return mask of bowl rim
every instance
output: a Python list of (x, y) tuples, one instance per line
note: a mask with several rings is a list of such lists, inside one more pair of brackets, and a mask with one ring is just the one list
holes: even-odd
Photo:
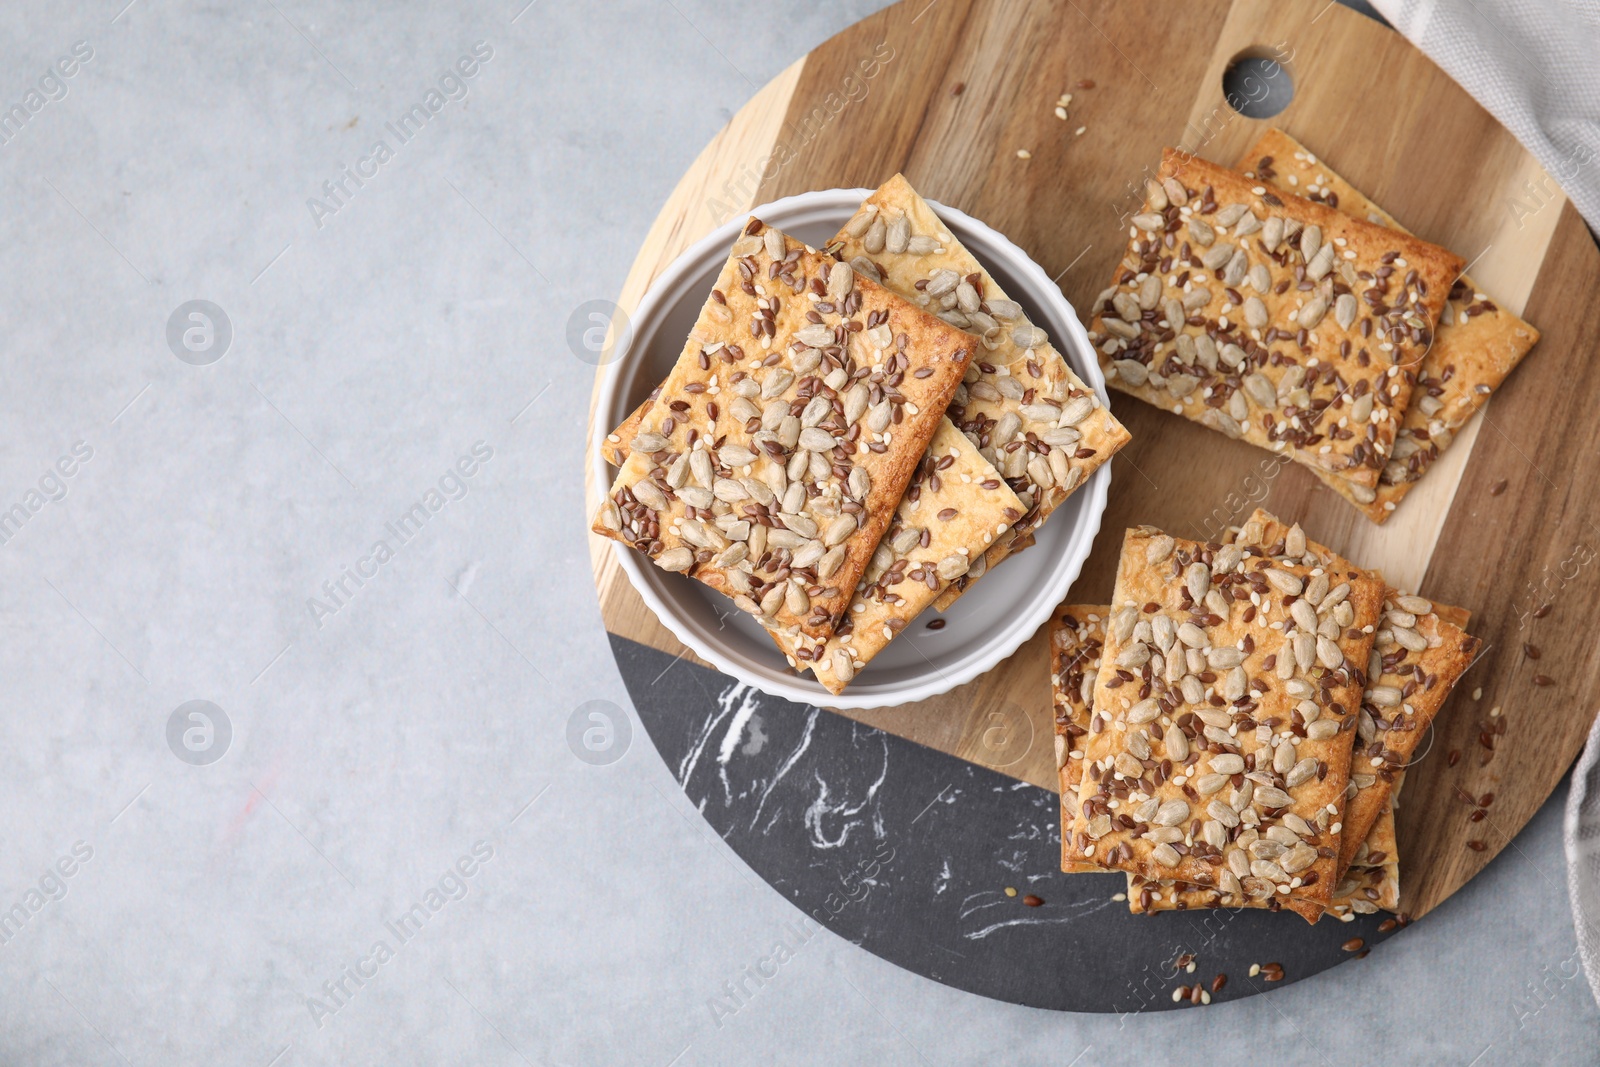
[[(1108, 460), (1072, 495), (1085, 494), (1086, 508), (1071, 549), (1057, 560), (1032, 602), (981, 654), (970, 655), (955, 669), (934, 668), (914, 681), (875, 691), (851, 691), (834, 695), (811, 676), (764, 677), (752, 672), (675, 611), (646, 578), (641, 554), (614, 540), (609, 547), (631, 585), (658, 620), (679, 642), (723, 673), (766, 694), (810, 705), (856, 710), (892, 707), (940, 696), (983, 675), (1014, 655), (1061, 603), (1086, 562), (1102, 524), (1108, 498), (1112, 464)], [(609, 413), (616, 405), (624, 374), (641, 337), (636, 323), (652, 321), (660, 312), (660, 305), (682, 285), (686, 276), (702, 268), (707, 255), (730, 246), (749, 217), (776, 218), (849, 201), (852, 211), (875, 191), (863, 188), (833, 188), (796, 194), (741, 211), (681, 252), (653, 280), (631, 316), (626, 340), (602, 369), (603, 377), (595, 403), (589, 451), (591, 481), (603, 494), (612, 481), (602, 449), (612, 427)], [(953, 232), (972, 232), (1010, 259), (1006, 265), (1035, 305), (1048, 305), (1067, 326), (1065, 337), (1054, 338), (1058, 351), (1069, 345), (1079, 359), (1068, 358), (1069, 366), (1093, 390), (1102, 405), (1110, 406), (1104, 379), (1089, 336), (1072, 304), (1033, 258), (1003, 234), (964, 212), (927, 198), (928, 205)]]

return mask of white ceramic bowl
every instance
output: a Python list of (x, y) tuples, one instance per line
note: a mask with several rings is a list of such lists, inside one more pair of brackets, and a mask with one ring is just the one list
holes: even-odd
[[(1089, 554), (1105, 507), (1112, 470), (1106, 463), (1057, 510), (1036, 534), (1037, 544), (989, 573), (943, 615), (948, 625), (934, 632), (924, 625), (936, 615), (931, 608), (866, 666), (842, 696), (833, 696), (809, 674), (796, 676), (759, 625), (724, 597), (690, 578), (661, 570), (642, 554), (619, 544), (613, 548), (623, 570), (654, 614), (682, 643), (723, 672), (766, 693), (801, 702), (841, 708), (875, 708), (908, 703), (941, 694), (995, 667), (1025, 642), (1063, 600)], [(609, 485), (615, 475), (599, 451), (604, 437), (668, 374), (746, 216), (740, 214), (691, 247), (659, 276), (633, 315), (630, 341), (613, 356), (602, 383), (590, 456), (596, 484)], [(1104, 381), (1086, 331), (1054, 282), (1016, 244), (963, 212), (932, 203), (937, 214), (1035, 323), (1043, 327), (1078, 375), (1106, 402)], [(801, 194), (758, 207), (748, 213), (800, 240), (820, 247), (855, 211), (871, 190), (836, 189)]]

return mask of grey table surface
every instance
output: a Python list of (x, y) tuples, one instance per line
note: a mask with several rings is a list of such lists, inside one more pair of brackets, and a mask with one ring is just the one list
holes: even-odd
[[(1597, 1009), (1578, 971), (1559, 835), (1563, 788), (1484, 875), (1377, 953), (1263, 998), (1164, 1016), (1082, 1017), (1016, 1008), (949, 990), (820, 932), (731, 1018), (707, 1005), (798, 916), (703, 827), (641, 730), (616, 764), (582, 763), (565, 740), (572, 710), (592, 698), (628, 705), (593, 601), (579, 475), (592, 368), (568, 349), (567, 318), (583, 301), (614, 297), (640, 240), (678, 176), (734, 110), (786, 63), (875, 6), (859, 1), (775, 8), (705, 3), (334, 3), (329, 0), (27, 0), (0, 20), (0, 96), (13, 120), (0, 145), (0, 326), (6, 369), (0, 424), (0, 507), (18, 516), (0, 534), (0, 963), (0, 1063), (34, 1065), (302, 1064), (1135, 1063), (1158, 1053), (1215, 1060), (1272, 1052), (1299, 1062), (1570, 1063), (1594, 1058)], [(385, 131), (433, 88), (438, 106), (409, 138)], [(220, 307), (232, 334), (186, 317), (196, 298)], [(396, 935), (391, 924), (432, 890), (437, 908)], [(207, 722), (176, 709), (209, 700)]]

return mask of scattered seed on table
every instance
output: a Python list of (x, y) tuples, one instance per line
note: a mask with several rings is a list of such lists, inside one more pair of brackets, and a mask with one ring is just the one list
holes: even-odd
[(1042, 898), (1032, 894), (1028, 894), (1021, 899), (1025, 906), (1036, 907), (1041, 906), (1044, 902)]
[(927, 629), (936, 631), (944, 628), (946, 624), (947, 620), (943, 619), (935, 619), (929, 621), (926, 626)]
[(1538, 608), (1533, 614), (1533, 618), (1541, 619), (1547, 616), (1554, 606), (1550, 603), (1545, 603)]
[(1026, 149), (1019, 149), (1016, 153), (1017, 158), (1024, 160), (1030, 160), (1032, 156), (1031, 152)]
[(1540, 674), (1535, 674), (1532, 680), (1533, 684), (1540, 687), (1547, 687), (1555, 684), (1554, 679), (1546, 675)]
[(1214, 993), (1219, 992), (1225, 987), (1227, 980), (1227, 975), (1224, 973), (1219, 973), (1213, 979), (1210, 985), (1210, 990)]
[(1393, 918), (1384, 919), (1379, 925), (1377, 930), (1381, 933), (1386, 933), (1396, 929), (1399, 925), (1398, 921)]
[(1508, 480), (1502, 479), (1494, 484), (1490, 489), (1490, 495), (1496, 497), (1502, 494), (1508, 486)]
[(1530, 643), (1524, 643), (1524, 650), (1525, 654), (1529, 659), (1538, 660), (1541, 656), (1541, 651), (1538, 646)]
[(1482, 687), (1476, 687), (1473, 692), (1473, 697), (1474, 701), (1482, 699), (1483, 691)]
[(956, 97), (960, 96), (965, 90), (965, 82), (957, 82), (952, 88), (950, 92), (951, 96)]
[(1092, 89), (1096, 87), (1096, 82), (1092, 79), (1085, 78), (1078, 80), (1075, 84), (1075, 88), (1081, 90)]
[(1258, 964), (1252, 964), (1248, 971), (1249, 977), (1257, 977), (1261, 972), (1262, 967)]
[(1347, 941), (1341, 946), (1343, 951), (1350, 952), (1355, 952), (1361, 950), (1365, 944), (1364, 939), (1357, 937)]
[(1008, 897), (1014, 897), (1018, 895), (1018, 891), (1013, 887), (1007, 886), (1004, 891)]
[(1481, 852), (1486, 850), (1486, 843), (1481, 840), (1471, 840), (1466, 843), (1469, 848), (1475, 851)]
[(1456, 766), (1461, 757), (1461, 753), (1459, 749), (1453, 749), (1448, 753), (1447, 760), (1447, 764), (1450, 768)]
[(1472, 812), (1469, 817), (1469, 823), (1475, 823), (1483, 820), (1486, 816), (1486, 812), (1480, 809)]
[(1478, 801), (1479, 806), (1483, 808), (1489, 808), (1493, 803), (1496, 796), (1494, 792), (1487, 792)]

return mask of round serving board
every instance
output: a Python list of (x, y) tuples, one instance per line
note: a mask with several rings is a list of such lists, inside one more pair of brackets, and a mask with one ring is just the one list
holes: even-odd
[[(1373, 526), (1299, 467), (1262, 476), (1268, 454), (1117, 394), (1111, 404), (1134, 440), (1114, 461), (1111, 499), (1097, 544), (1069, 600), (1107, 602), (1123, 528), (1143, 523), (1195, 537), (1218, 515), (1243, 517), (1258, 503), (1395, 584), (1468, 609), (1485, 649), (1440, 715), (1427, 753), (1408, 773), (1398, 812), (1403, 910), (1418, 919), (1493, 860), (1545, 800), (1583, 746), (1600, 666), (1583, 612), (1600, 594), (1600, 529), (1591, 487), (1600, 483), (1600, 433), (1585, 372), (1600, 343), (1600, 254), (1581, 219), (1537, 162), (1456, 84), (1395, 32), (1328, 0), (1069, 0), (1068, 4), (905, 0), (831, 38), (762, 88), (703, 151), (653, 223), (617, 303), (630, 314), (657, 274), (694, 240), (752, 206), (811, 189), (877, 185), (900, 170), (922, 194), (980, 218), (1026, 249), (1080, 310), (1108, 283), (1125, 243), (1125, 216), (1166, 145), (1234, 166), (1268, 123), (1283, 128), (1421, 236), (1459, 252), (1483, 291), (1542, 330), (1541, 342), (1384, 527)], [(590, 538), (602, 614), (641, 721), (696, 807), (762, 878), (813, 918), (880, 955), (948, 984), (1020, 1003), (1099, 1012), (1168, 1009), (1177, 984), (1228, 972), (1223, 1000), (1270, 988), (1245, 976), (1251, 963), (1281, 962), (1290, 982), (1340, 961), (1347, 938), (1383, 939), (1378, 916), (1309, 926), (1285, 912), (1128, 916), (1116, 877), (1060, 875), (1050, 684), (1043, 631), (988, 675), (929, 702), (878, 711), (824, 712), (761, 696), (708, 668), (674, 640), (626, 583), (608, 540)], [(1246, 119), (1224, 100), (1223, 73), (1246, 57), (1276, 57), (1294, 84), (1293, 102), (1271, 120)], [(1459, 796), (1495, 795), (1480, 822)], [(1193, 976), (1171, 965), (1184, 950), (1202, 956)], [(1062, 92), (1073, 94), (1067, 122), (1053, 113)], [(590, 482), (590, 514), (606, 488)]]

